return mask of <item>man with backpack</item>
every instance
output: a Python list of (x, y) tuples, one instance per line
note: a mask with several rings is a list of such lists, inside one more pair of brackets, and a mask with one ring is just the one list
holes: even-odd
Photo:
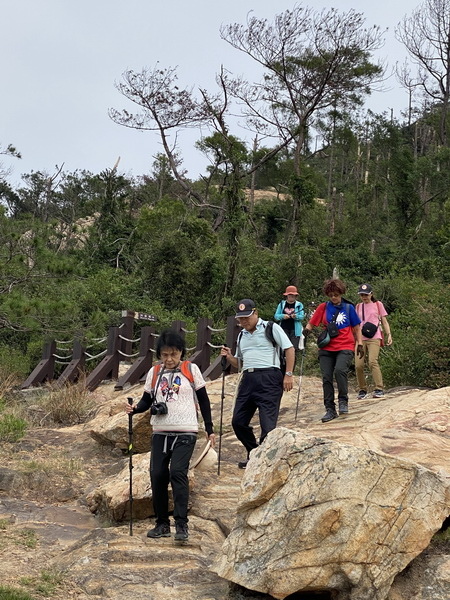
[[(237, 304), (236, 318), (243, 330), (238, 337), (236, 352), (233, 356), (230, 348), (224, 346), (221, 351), (221, 355), (226, 357), (229, 363), (236, 368), (242, 367), (243, 374), (237, 396), (232, 419), (232, 425), (236, 435), (247, 451), (247, 458), (238, 464), (239, 468), (246, 468), (250, 453), (258, 445), (250, 423), (257, 409), (258, 410), (261, 430), (260, 443), (262, 443), (267, 434), (276, 427), (283, 390), (290, 391), (293, 387), (293, 370), (295, 353), (292, 343), (279, 325), (259, 318), (255, 303), (250, 299), (243, 299)], [(286, 364), (286, 374), (282, 374), (279, 349), (284, 352)]]

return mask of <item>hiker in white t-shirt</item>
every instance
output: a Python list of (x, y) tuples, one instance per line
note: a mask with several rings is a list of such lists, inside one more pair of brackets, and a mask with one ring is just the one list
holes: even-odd
[(147, 375), (143, 395), (136, 407), (126, 405), (126, 412), (134, 414), (144, 412), (150, 409), (153, 433), (152, 438), (150, 473), (153, 505), (156, 517), (156, 526), (147, 532), (147, 538), (170, 537), (170, 533), (168, 486), (170, 481), (173, 493), (174, 507), (173, 515), (176, 527), (175, 540), (188, 540), (188, 507), (189, 489), (188, 474), (189, 464), (196, 442), (198, 430), (197, 405), (200, 409), (205, 425), (206, 435), (213, 447), (215, 442), (210, 403), (203, 377), (197, 365), (183, 360), (185, 349), (184, 339), (175, 331), (167, 330), (160, 333), (155, 354), (162, 363), (153, 366)]

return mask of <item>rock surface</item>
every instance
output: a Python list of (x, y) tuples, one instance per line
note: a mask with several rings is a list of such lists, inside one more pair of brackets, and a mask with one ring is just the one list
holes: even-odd
[[(108, 520), (114, 522), (119, 522), (130, 518), (130, 471), (128, 464), (119, 473), (102, 481), (100, 485), (87, 494), (86, 500), (90, 510)], [(132, 479), (133, 513), (135, 519), (145, 519), (153, 515), (152, 496), (149, 478), (149, 471), (150, 453), (132, 456)]]
[(415, 560), (411, 564), (402, 574), (398, 575), (388, 595), (387, 600), (448, 600), (450, 596), (450, 555), (435, 554), (425, 551), (422, 555)]
[[(122, 453), (128, 444), (127, 418), (122, 412), (128, 394), (140, 399), (143, 386), (136, 386), (124, 393), (115, 391), (113, 383), (101, 386), (95, 393), (99, 409), (95, 421), (69, 428), (32, 430), (21, 443), (0, 448), (4, 487), (0, 492), (0, 577), (3, 584), (22, 588), (34, 597), (42, 597), (32, 586), (38, 586), (41, 572), (65, 570), (56, 591), (47, 593), (47, 600), (124, 600), (123, 586), (129, 595), (136, 600), (192, 598), (206, 600), (270, 600), (271, 596), (243, 589), (208, 571), (233, 525), (243, 472), (235, 464), (245, 456), (231, 429), (231, 412), (237, 377), (232, 375), (226, 378), (220, 479), (215, 470), (195, 475), (195, 483), (191, 494), (190, 525), (191, 537), (187, 546), (176, 546), (172, 538), (154, 541), (145, 536), (152, 523), (147, 520), (134, 522), (134, 537), (128, 537), (128, 522), (100, 529), (101, 521), (91, 513), (86, 503), (87, 496), (123, 470), (124, 488), (129, 457)], [(450, 388), (432, 391), (408, 389), (390, 390), (384, 399), (350, 400), (350, 414), (323, 425), (320, 421), (323, 411), (320, 379), (304, 376), (299, 404), (298, 420), (294, 420), (298, 388), (283, 395), (279, 425), (294, 430), (411, 460), (449, 478), (450, 450)], [(450, 588), (448, 579), (449, 541), (439, 544), (434, 542), (394, 580), (388, 600), (438, 600), (450, 598)], [(217, 428), (220, 416), (221, 380), (207, 383)], [(106, 428), (99, 444), (89, 433), (98, 425)], [(36, 547), (24, 543), (26, 532), (36, 532)], [(148, 452), (150, 431), (142, 435), (142, 453)], [(111, 437), (109, 419), (118, 414)], [(316, 600), (311, 592), (295, 600)], [(320, 596), (320, 600), (331, 600), (331, 596)], [(148, 415), (142, 415), (142, 420), (148, 423)], [(186, 570), (181, 566), (185, 558)], [(144, 456), (143, 475), (146, 468)]]
[[(108, 402), (99, 408), (94, 419), (89, 422), (89, 430), (90, 434), (95, 440), (101, 444), (108, 445), (124, 451), (128, 448), (129, 443), (128, 424), (128, 419), (124, 412), (124, 407), (127, 402), (127, 395), (120, 395), (112, 402)], [(134, 451), (138, 453), (149, 452), (152, 429), (150, 423), (149, 412), (137, 414), (133, 416), (133, 441)]]
[(270, 594), (276, 598), (284, 598), (298, 591), (338, 591), (338, 600), (384, 600), (395, 576), (427, 547), (434, 533), (439, 530), (450, 509), (450, 488), (438, 475), (422, 467), (371, 451), (278, 427), (269, 434), (264, 444), (253, 452), (242, 482), (240, 498), (237, 507), (237, 520), (213, 568), (219, 575), (245, 587)]

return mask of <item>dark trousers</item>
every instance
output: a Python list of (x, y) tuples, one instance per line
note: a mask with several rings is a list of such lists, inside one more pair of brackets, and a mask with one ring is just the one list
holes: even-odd
[(296, 336), (294, 331), (293, 329), (288, 332), (289, 331), (285, 331), (285, 332), (292, 344), (296, 352), (296, 354), (299, 349), (300, 336)]
[(292, 330), (286, 331), (285, 332), (292, 344), (294, 348), (295, 352), (295, 356), (294, 361), (293, 370), (294, 372), (297, 364), (298, 356), (301, 351), (299, 348), (301, 337), (295, 335), (295, 331), (293, 328)]
[(242, 378), (233, 414), (232, 423), (236, 436), (246, 449), (248, 454), (258, 445), (250, 422), (258, 409), (261, 432), (260, 441), (261, 444), (267, 434), (276, 427), (283, 390), (283, 377), (280, 369), (263, 370), (251, 373), (245, 372)]
[(150, 475), (152, 490), (152, 498), (156, 519), (156, 524), (164, 523), (169, 524), (168, 497), (168, 486), (170, 481), (173, 493), (174, 507), (173, 515), (176, 522), (188, 523), (187, 513), (188, 509), (189, 489), (188, 474), (189, 464), (196, 442), (196, 435), (180, 434), (176, 437), (159, 434), (153, 434), (150, 467)]
[(353, 358), (353, 351), (349, 350), (333, 351), (329, 351), (322, 349), (319, 352), (319, 362), (322, 375), (324, 403), (326, 408), (335, 409), (333, 376), (335, 378), (338, 390), (338, 400), (348, 400), (348, 372), (349, 366)]

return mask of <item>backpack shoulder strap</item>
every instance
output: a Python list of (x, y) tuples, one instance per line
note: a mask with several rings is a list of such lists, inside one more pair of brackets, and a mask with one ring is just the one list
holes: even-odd
[(243, 330), (241, 330), (238, 334), (238, 335), (236, 343), (236, 348), (239, 356), (239, 353), (242, 357), (242, 354), (240, 348), (240, 343), (242, 338), (243, 332)]
[(382, 318), (380, 312), (380, 310), (379, 301), (376, 301), (377, 310), (378, 314), (379, 323), (381, 323)]
[(155, 365), (154, 364), (153, 371), (151, 386), (151, 389), (154, 390), (156, 386), (157, 382), (158, 375), (161, 367), (161, 363), (159, 363)]
[(192, 383), (194, 382), (194, 378), (192, 370), (192, 364), (189, 360), (185, 360), (181, 362), (180, 368), (182, 375), (183, 375)]
[(278, 345), (277, 344), (274, 338), (273, 333), (273, 327), (274, 323), (273, 321), (269, 321), (264, 325), (265, 329), (265, 334), (267, 339), (271, 342), (274, 347)]

